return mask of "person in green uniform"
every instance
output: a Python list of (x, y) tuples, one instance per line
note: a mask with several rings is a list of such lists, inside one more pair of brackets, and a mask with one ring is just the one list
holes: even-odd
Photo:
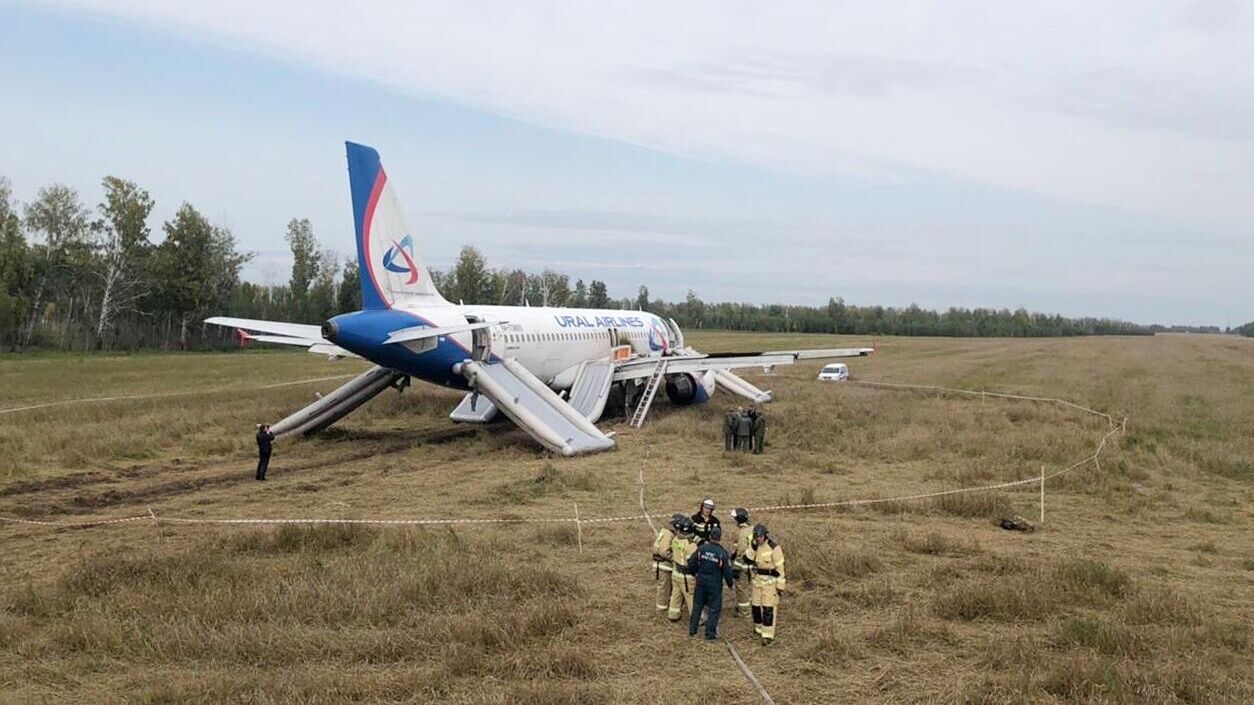
[(756, 454), (761, 454), (764, 450), (764, 444), (766, 429), (766, 419), (765, 414), (758, 409), (754, 409), (752, 413), (752, 451)]
[(732, 451), (734, 447), (737, 424), (737, 415), (742, 410), (738, 408), (737, 409), (729, 410), (725, 416), (723, 427), (723, 431), (725, 447), (725, 451)]
[(752, 425), (752, 420), (747, 413), (742, 410), (737, 416), (736, 439), (736, 450), (747, 453), (751, 451)]

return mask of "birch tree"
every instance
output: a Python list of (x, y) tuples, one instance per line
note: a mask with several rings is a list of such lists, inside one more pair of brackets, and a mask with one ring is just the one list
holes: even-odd
[(23, 340), (23, 346), (28, 345), (43, 313), (46, 300), (51, 292), (57, 292), (65, 282), (69, 251), (75, 246), (86, 244), (89, 230), (89, 212), (80, 202), (75, 190), (60, 184), (40, 188), (35, 201), (25, 207), (25, 221), (28, 232), (35, 236), (42, 236), (43, 242), (36, 259), (38, 274), (31, 305), (31, 313)]
[(16, 203), (11, 200), (11, 189), (7, 179), (0, 177), (0, 343), (16, 343), (25, 312), (33, 270), (30, 251), (22, 231), (22, 225)]
[(285, 238), (291, 249), (293, 260), (289, 289), (292, 302), (292, 316), (297, 320), (307, 320), (311, 314), (309, 302), (310, 287), (319, 275), (321, 260), (318, 243), (313, 233), (309, 219), (293, 219), (288, 222)]
[(91, 226), (97, 235), (100, 256), (102, 287), (97, 321), (95, 326), (97, 345), (101, 345), (106, 330), (120, 312), (137, 310), (135, 304), (147, 291), (142, 269), (143, 259), (148, 255), (150, 248), (148, 219), (154, 204), (148, 192), (130, 181), (108, 175), (102, 182), (105, 194), (104, 200), (97, 206), (100, 216)]

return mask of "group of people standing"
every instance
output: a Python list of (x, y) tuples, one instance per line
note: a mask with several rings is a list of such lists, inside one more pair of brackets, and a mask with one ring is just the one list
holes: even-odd
[(724, 434), (725, 450), (759, 454), (763, 453), (766, 430), (766, 415), (756, 407), (748, 409), (739, 406), (733, 410), (729, 410), (725, 417), (723, 430)]
[(764, 524), (750, 525), (749, 512), (743, 508), (735, 508), (730, 514), (737, 527), (731, 552), (722, 546), (722, 530), (713, 498), (706, 498), (693, 516), (676, 513), (658, 533), (653, 545), (654, 574), (657, 582), (656, 607), (659, 612), (665, 610), (670, 622), (678, 622), (687, 607), (689, 636), (696, 636), (703, 610), (707, 613), (704, 636), (708, 640), (716, 640), (723, 601), (723, 586), (734, 591), (735, 615), (752, 614), (755, 634), (765, 646), (774, 641), (779, 599), (786, 587), (783, 551)]

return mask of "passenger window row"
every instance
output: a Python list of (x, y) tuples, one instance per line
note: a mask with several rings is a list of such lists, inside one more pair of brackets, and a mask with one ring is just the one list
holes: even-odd
[(580, 340), (595, 340), (603, 337), (604, 332), (594, 332), (566, 333), (536, 333), (514, 334), (504, 334), (505, 343), (533, 342), (573, 341)]
[[(498, 337), (503, 337), (504, 341), (508, 343), (539, 342), (594, 340), (602, 339), (605, 334), (605, 330), (591, 331), (552, 333), (497, 333)], [(629, 332), (624, 334), (629, 340), (642, 341), (646, 339), (646, 334), (642, 332)]]

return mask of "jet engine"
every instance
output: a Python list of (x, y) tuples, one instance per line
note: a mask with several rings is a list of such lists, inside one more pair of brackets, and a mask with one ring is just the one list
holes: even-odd
[(700, 376), (688, 373), (683, 373), (668, 375), (665, 381), (665, 388), (666, 394), (671, 403), (678, 405), (687, 405), (707, 402), (714, 390), (715, 384), (713, 371), (709, 371)]

